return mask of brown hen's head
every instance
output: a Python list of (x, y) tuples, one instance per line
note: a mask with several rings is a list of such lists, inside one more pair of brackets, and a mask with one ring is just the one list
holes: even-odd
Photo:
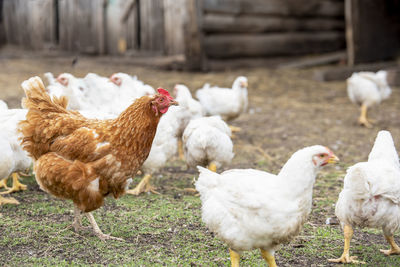
[(156, 115), (158, 115), (159, 111), (162, 114), (166, 113), (171, 105), (178, 105), (178, 102), (174, 100), (166, 90), (161, 88), (158, 88), (157, 90), (158, 92), (159, 93), (154, 96), (154, 100), (150, 103), (152, 104), (152, 108)]

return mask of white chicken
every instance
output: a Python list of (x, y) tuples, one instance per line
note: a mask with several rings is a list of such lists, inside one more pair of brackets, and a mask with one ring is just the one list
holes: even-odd
[(344, 232), (344, 250), (342, 256), (337, 259), (331, 259), (330, 262), (351, 263), (356, 263), (355, 257), (349, 257), (350, 243), (353, 233), (353, 227), (365, 227), (382, 228), (385, 237), (391, 247), (390, 250), (381, 250), (385, 255), (400, 254), (400, 248), (395, 242), (393, 236), (396, 231), (400, 229), (400, 169), (399, 158), (395, 148), (391, 134), (387, 131), (380, 131), (377, 136), (375, 143), (369, 155), (367, 162), (361, 162), (354, 165), (348, 169), (344, 181), (344, 187), (339, 196), (336, 206), (335, 214), (339, 219)]
[(378, 104), (389, 97), (391, 93), (391, 89), (387, 82), (387, 71), (378, 71), (377, 73), (369, 72), (363, 72), (353, 73), (351, 77), (347, 79), (347, 92), (350, 99), (353, 103), (361, 106), (361, 114), (359, 118), (359, 123), (369, 128), (372, 127), (372, 123), (367, 117), (367, 109), (372, 106)]
[(202, 117), (205, 115), (204, 109), (198, 101), (193, 98), (188, 87), (182, 84), (176, 84), (173, 91), (177, 101), (179, 102), (179, 106), (183, 107), (182, 112), (186, 113), (184, 114), (185, 118), (181, 130), (178, 134), (178, 151), (179, 157), (182, 161), (184, 158), (182, 138), (183, 132), (190, 120)]
[[(86, 85), (82, 79), (74, 77), (72, 74), (66, 73), (61, 73), (57, 78), (55, 83), (49, 85), (47, 88), (50, 96), (55, 96), (57, 97), (64, 96), (68, 97), (68, 104), (67, 108), (73, 110), (79, 110), (92, 109), (87, 105), (89, 105), (84, 95), (84, 91), (87, 91)], [(52, 78), (48, 75), (49, 84)]]
[(141, 169), (144, 174), (144, 176), (138, 185), (133, 189), (126, 192), (128, 194), (138, 195), (145, 192), (150, 192), (158, 194), (154, 187), (151, 185), (150, 180), (155, 172), (159, 171), (165, 164), (165, 163), (175, 155), (177, 151), (178, 133), (183, 123), (184, 117), (183, 108), (179, 106), (171, 106), (166, 114), (162, 116), (158, 125), (157, 129), (148, 158), (146, 160), (142, 165)]
[(276, 266), (274, 254), (279, 244), (289, 241), (299, 233), (311, 210), (312, 202), (312, 190), (318, 170), (326, 164), (335, 162), (339, 159), (327, 147), (317, 145), (304, 148), (295, 152), (283, 167), (278, 175), (252, 169), (236, 169), (225, 171), (221, 175), (198, 166), (200, 174), (195, 188), (200, 192), (202, 204), (202, 219), (209, 229), (216, 234), (229, 245), (232, 266), (239, 266), (240, 252), (259, 248), (263, 257), (269, 266)]
[(230, 137), (231, 131), (227, 124), (218, 116), (212, 116), (210, 117), (204, 117), (196, 119), (190, 121), (183, 134), (183, 142), (184, 152), (187, 164), (192, 167), (199, 166), (206, 166), (214, 172), (223, 165), (230, 163), (234, 155), (233, 150), (233, 144)]
[(155, 90), (149, 85), (144, 84), (142, 81), (138, 80), (136, 76), (133, 77), (125, 73), (114, 73), (109, 79), (119, 88), (118, 95), (114, 102), (114, 106), (119, 108), (123, 110), (131, 104), (133, 100), (134, 100), (145, 95), (151, 95), (155, 93)]
[(0, 110), (7, 110), (8, 108), (8, 107), (7, 103), (2, 100), (0, 100)]
[[(22, 190), (26, 190), (26, 185), (21, 184), (18, 179), (19, 177), (18, 172), (27, 171), (30, 167), (32, 161), (27, 152), (22, 149), (19, 138), (21, 135), (18, 133), (17, 128), (19, 121), (24, 120), (26, 116), (27, 110), (23, 109), (10, 109), (4, 111), (0, 116), (0, 125), (2, 125), (2, 131), (0, 136), (1, 140), (1, 145), (0, 149), (2, 153), (0, 164), (0, 181), (0, 187), (4, 187), (9, 190), (0, 193), (2, 194), (7, 194)], [(13, 180), (13, 184), (12, 188), (7, 188), (7, 179), (12, 174)], [(5, 200), (0, 198), (0, 203)]]
[(114, 105), (113, 101), (118, 97), (119, 93), (119, 89), (109, 78), (103, 77), (94, 73), (88, 73), (83, 79), (86, 86), (84, 93), (85, 100), (92, 105), (88, 107), (87, 110), (100, 110), (105, 113), (111, 114), (115, 114), (115, 118), (124, 109)]
[[(248, 81), (246, 77), (242, 76), (238, 76), (235, 80), (231, 88), (220, 88), (215, 86), (211, 87), (207, 84), (201, 89), (197, 90), (196, 95), (204, 109), (207, 115), (220, 115), (224, 120), (228, 121), (237, 117), (242, 113), (246, 111), (248, 106), (248, 93), (247, 89), (248, 85)], [(241, 129), (237, 127), (231, 127), (231, 130), (235, 131), (239, 131)]]

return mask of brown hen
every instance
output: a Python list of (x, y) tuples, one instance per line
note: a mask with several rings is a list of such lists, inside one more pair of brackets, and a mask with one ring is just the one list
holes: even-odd
[(72, 200), (75, 206), (75, 215), (73, 226), (76, 231), (82, 228), (81, 223), (82, 211), (86, 214), (93, 228), (94, 233), (102, 240), (116, 238), (102, 233), (90, 212), (97, 209), (103, 205), (104, 197), (110, 194), (116, 198), (124, 194), (134, 176), (149, 154), (160, 118), (168, 110), (169, 106), (178, 104), (164, 89), (158, 89), (159, 93), (153, 96), (144, 96), (138, 99), (115, 119), (105, 120), (87, 119), (77, 112), (65, 109), (68, 102), (66, 98), (50, 98), (46, 92), (42, 80), (38, 77), (33, 77), (21, 84), (27, 96), (23, 101), (24, 106), (29, 110), (25, 120), (20, 122), (20, 130), (23, 135), (22, 143), (23, 147), (34, 159), (34, 170), (37, 182), (43, 190), (57, 197)]

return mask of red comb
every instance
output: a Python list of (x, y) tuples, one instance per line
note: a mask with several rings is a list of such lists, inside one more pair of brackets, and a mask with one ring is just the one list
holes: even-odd
[(158, 93), (159, 93), (168, 97), (168, 98), (172, 98), (167, 90), (166, 90), (162, 88), (159, 88), (157, 89)]

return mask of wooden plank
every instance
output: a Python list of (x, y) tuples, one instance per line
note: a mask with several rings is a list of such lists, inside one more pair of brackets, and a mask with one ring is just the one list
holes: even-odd
[(329, 18), (306, 18), (284, 17), (280, 17), (253, 15), (239, 15), (239, 16), (228, 14), (209, 13), (204, 15), (203, 30), (208, 33), (258, 33), (267, 32), (298, 31), (317, 31), (340, 30), (344, 30), (345, 26), (345, 23), (343, 19)]
[(184, 54), (184, 24), (186, 13), (185, 6), (186, 8), (185, 1), (187, 0), (164, 0), (164, 21), (165, 43), (165, 51), (167, 55), (171, 55)]
[(344, 3), (340, 1), (328, 0), (311, 0), (307, 1), (289, 0), (284, 1), (280, 0), (204, 0), (204, 12), (208, 12), (236, 14), (259, 14), (268, 15), (291, 16), (317, 16), (340, 17), (344, 17)]
[(314, 56), (310, 56), (298, 59), (291, 60), (291, 61), (280, 64), (276, 67), (283, 69), (294, 68), (307, 68), (312, 67), (329, 64), (341, 62), (346, 62), (347, 56), (347, 54), (345, 50), (337, 52), (323, 54)]
[(203, 4), (202, 0), (187, 0), (185, 9), (187, 14), (185, 17), (184, 25), (185, 55), (186, 64), (185, 68), (188, 70), (202, 70), (206, 69), (205, 55), (204, 50), (204, 39), (202, 31), (203, 13)]
[(139, 33), (140, 35), (139, 29), (140, 25), (139, 24), (139, 0), (135, 0), (136, 3), (131, 11), (131, 12), (125, 24), (125, 34), (127, 42), (127, 49), (130, 50), (138, 50), (139, 48)]
[(206, 55), (213, 58), (251, 57), (266, 56), (271, 56), (294, 55), (317, 53), (336, 51), (344, 48), (345, 41), (342, 32), (327, 32), (307, 33), (285, 33), (263, 34), (239, 34), (211, 35), (204, 38), (204, 50)]
[(122, 22), (124, 16), (126, 16), (126, 22), (129, 17), (125, 13), (128, 7), (133, 11), (133, 6), (129, 7), (132, 4), (123, 0), (112, 0), (114, 1), (109, 1), (106, 10), (106, 36), (105, 40), (107, 53), (112, 55), (121, 54), (125, 53), (127, 49), (127, 25)]
[(381, 1), (379, 0), (346, 0), (346, 38), (348, 50), (348, 64), (351, 66), (359, 63), (363, 63), (395, 58), (398, 54), (400, 50), (400, 2), (396, 0)]
[(42, 49), (54, 45), (56, 41), (55, 35), (56, 31), (55, 27), (56, 27), (54, 12), (54, 0), (37, 0), (33, 1), (13, 0), (4, 0), (3, 4), (4, 26), (6, 37), (9, 43), (19, 45), (31, 49)]
[(105, 52), (105, 40), (104, 4), (104, 0), (94, 0), (90, 1), (80, 0), (59, 0), (59, 14), (60, 22), (59, 20), (60, 34), (60, 45), (63, 49), (85, 53), (94, 54), (101, 54)]
[(162, 53), (164, 50), (164, 14), (163, 9), (164, 5), (162, 0), (147, 0), (143, 1), (140, 1), (140, 36), (141, 34), (140, 43), (140, 49), (153, 51), (157, 51)]

